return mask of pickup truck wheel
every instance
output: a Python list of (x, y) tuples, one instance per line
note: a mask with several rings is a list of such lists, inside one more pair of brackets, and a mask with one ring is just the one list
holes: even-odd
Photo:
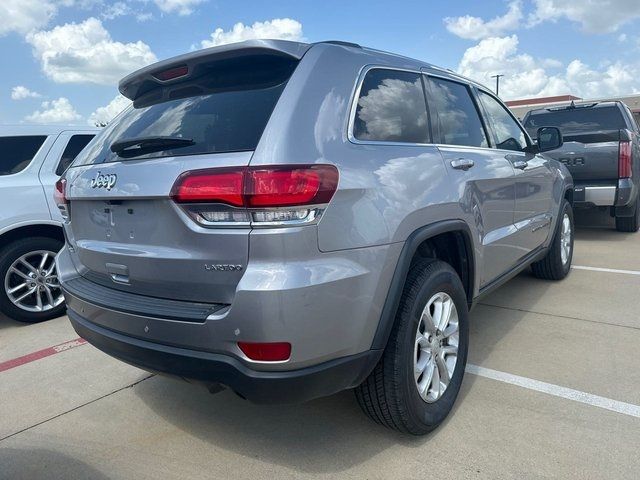
[(634, 214), (629, 217), (615, 217), (616, 225), (616, 229), (621, 232), (637, 232), (640, 227), (640, 201), (637, 199), (635, 203)]
[(52, 238), (42, 237), (36, 237), (17, 240), (5, 246), (0, 252), (0, 277), (3, 287), (0, 291), (0, 310), (6, 315), (16, 320), (29, 323), (34, 323), (61, 316), (65, 309), (64, 299), (58, 281), (54, 258), (63, 245), (61, 241)]
[(573, 253), (574, 237), (574, 228), (573, 211), (571, 206), (568, 201), (564, 200), (555, 234), (546, 256), (541, 260), (532, 264), (532, 271), (535, 276), (542, 279), (553, 280), (560, 280), (566, 277), (570, 271)]
[(468, 347), (468, 316), (466, 295), (460, 279), (451, 266), (444, 262), (423, 260), (416, 263), (408, 274), (393, 328), (382, 358), (369, 376), (355, 391), (357, 400), (364, 412), (376, 422), (404, 433), (422, 435), (436, 428), (450, 412), (460, 389), (466, 364)]

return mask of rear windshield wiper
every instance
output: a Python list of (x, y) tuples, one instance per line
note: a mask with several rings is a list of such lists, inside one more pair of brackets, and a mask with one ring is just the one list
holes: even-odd
[(120, 157), (129, 158), (159, 151), (190, 146), (195, 144), (194, 140), (188, 138), (173, 136), (150, 136), (148, 137), (139, 137), (116, 141), (111, 145), (110, 149)]

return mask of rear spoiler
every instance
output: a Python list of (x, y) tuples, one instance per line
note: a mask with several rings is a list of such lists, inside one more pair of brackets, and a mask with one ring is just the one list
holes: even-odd
[(259, 55), (282, 57), (299, 61), (312, 45), (303, 43), (278, 40), (251, 40), (243, 42), (203, 49), (158, 62), (138, 70), (120, 80), (118, 88), (121, 94), (131, 100), (135, 100), (146, 93), (157, 88), (182, 82), (198, 76), (199, 72), (204, 65), (217, 61)]
[(631, 133), (625, 129), (618, 130), (601, 130), (590, 132), (584, 132), (572, 134), (563, 134), (563, 138), (564, 142), (575, 142), (587, 144), (596, 143), (612, 142), (627, 141), (631, 141)]

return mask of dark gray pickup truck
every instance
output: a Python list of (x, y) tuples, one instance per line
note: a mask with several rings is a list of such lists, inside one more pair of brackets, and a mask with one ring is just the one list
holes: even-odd
[(640, 140), (638, 126), (627, 106), (620, 102), (599, 102), (534, 110), (527, 113), (522, 122), (534, 139), (539, 128), (545, 126), (552, 126), (560, 128), (564, 138), (563, 146), (546, 154), (565, 164), (573, 176), (575, 184), (574, 199), (575, 207), (595, 207), (608, 208), (611, 215), (615, 217), (617, 230), (625, 232), (637, 232), (640, 224), (640, 211), (638, 197), (640, 178)]

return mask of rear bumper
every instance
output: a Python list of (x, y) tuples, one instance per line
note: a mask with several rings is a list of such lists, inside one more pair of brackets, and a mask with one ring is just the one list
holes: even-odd
[(631, 179), (620, 179), (614, 184), (603, 185), (601, 184), (592, 184), (581, 182), (576, 182), (574, 190), (574, 202), (576, 206), (583, 207), (603, 206), (612, 207), (625, 207), (633, 203), (637, 195), (636, 188)]
[(298, 403), (332, 394), (358, 385), (366, 378), (380, 357), (381, 350), (370, 350), (358, 354), (329, 361), (318, 365), (291, 371), (257, 371), (249, 368), (238, 360), (228, 355), (198, 351), (154, 343), (131, 337), (106, 329), (89, 321), (73, 310), (69, 309), (68, 316), (76, 332), (94, 346), (108, 354), (125, 362), (149, 371), (196, 381), (205, 384), (221, 383), (247, 399), (257, 403)]

